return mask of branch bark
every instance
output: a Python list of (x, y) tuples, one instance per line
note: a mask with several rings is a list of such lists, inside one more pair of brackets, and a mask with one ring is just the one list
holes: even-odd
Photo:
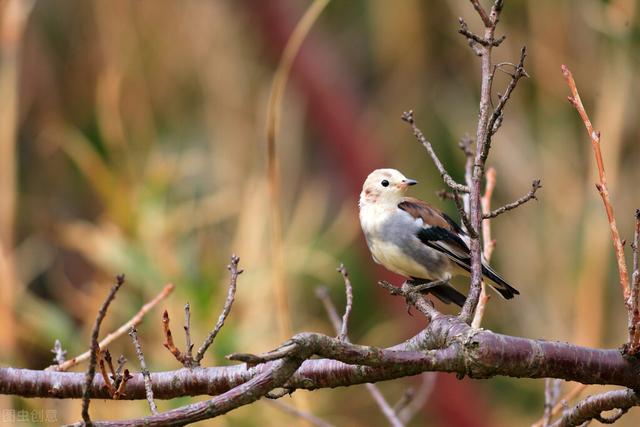
[[(475, 330), (455, 317), (438, 314), (433, 317), (428, 327), (416, 336), (397, 346), (386, 349), (349, 344), (327, 336), (309, 333), (297, 335), (297, 339), (324, 359), (305, 360), (297, 372), (286, 381), (286, 388), (313, 390), (388, 380), (429, 371), (456, 372), (460, 377), (487, 378), (499, 375), (526, 378), (557, 378), (589, 384), (607, 384), (624, 386), (630, 388), (640, 388), (640, 377), (636, 376), (640, 365), (637, 361), (625, 359), (618, 350), (593, 349), (564, 343), (514, 337), (495, 333), (487, 330)], [(193, 369), (151, 373), (155, 399), (170, 399), (181, 396), (214, 395), (226, 392), (270, 370), (274, 362), (247, 368), (243, 365)], [(82, 397), (83, 374), (10, 368), (0, 368), (0, 393), (29, 397), (78, 398)], [(146, 399), (143, 377), (136, 372), (128, 382), (125, 399)], [(110, 399), (101, 377), (96, 375), (89, 390), (90, 398)]]

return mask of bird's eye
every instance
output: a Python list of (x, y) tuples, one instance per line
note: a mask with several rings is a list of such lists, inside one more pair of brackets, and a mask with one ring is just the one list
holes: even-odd
[(384, 187), (388, 187), (389, 185), (389, 181), (387, 180), (383, 180), (382, 182), (381, 180), (381, 185)]

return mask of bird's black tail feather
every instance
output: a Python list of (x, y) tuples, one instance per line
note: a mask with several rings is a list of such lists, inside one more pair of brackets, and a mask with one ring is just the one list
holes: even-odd
[[(466, 296), (458, 291), (452, 286), (448, 284), (441, 284), (427, 289), (422, 292), (425, 293), (430, 293), (436, 297), (445, 304), (449, 304), (453, 303), (461, 307), (463, 306), (466, 299)], [(420, 279), (416, 279), (414, 278), (408, 282), (416, 285), (429, 283), (429, 280)]]
[(519, 295), (519, 291), (510, 285), (501, 277), (489, 266), (483, 263), (482, 267), (482, 271), (483, 275), (493, 282), (489, 284), (495, 290), (505, 299), (512, 299), (515, 295)]

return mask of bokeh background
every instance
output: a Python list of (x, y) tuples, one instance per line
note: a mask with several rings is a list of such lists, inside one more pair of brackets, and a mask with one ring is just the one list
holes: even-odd
[[(237, 300), (228, 322), (205, 359), (205, 365), (225, 364), (224, 355), (234, 351), (262, 352), (281, 342), (275, 308), (266, 157), (265, 118), (270, 86), (283, 45), (309, 2), (300, 0), (171, 0), (6, 0), (1, 2), (0, 53), (0, 363), (37, 369), (50, 365), (54, 340), (59, 338), (70, 356), (85, 351), (95, 315), (117, 272), (128, 278), (102, 328), (104, 334), (123, 323), (169, 282), (177, 285), (174, 294), (146, 317), (139, 329), (148, 364), (152, 370), (173, 370), (179, 365), (162, 346), (160, 317), (162, 307), (170, 311), (180, 346), (183, 303), (191, 302), (194, 340), (199, 343), (214, 324), (225, 300), (229, 256), (237, 252), (246, 271), (239, 280)], [(477, 31), (479, 23), (468, 1), (443, 2), (359, 0), (330, 3), (312, 30), (293, 67), (284, 98), (278, 149), (282, 189), (284, 280), (292, 329), (334, 333), (314, 290), (325, 284), (340, 310), (344, 303), (343, 284), (335, 268), (343, 261), (351, 274), (356, 298), (349, 332), (355, 342), (385, 346), (405, 340), (424, 325), (421, 316), (408, 317), (402, 302), (377, 288), (377, 279), (401, 280), (373, 265), (361, 235), (357, 217), (357, 199), (363, 178), (375, 167), (395, 167), (421, 183), (411, 191), (455, 216), (455, 207), (434, 195), (443, 186), (434, 166), (399, 115), (409, 107), (453, 176), (462, 180), (464, 157), (456, 144), (465, 133), (475, 134), (479, 86), (479, 61), (456, 30), (460, 15)], [(492, 230), (497, 243), (492, 262), (522, 293), (509, 303), (493, 297), (488, 306), (484, 326), (503, 333), (614, 348), (624, 342), (626, 323), (606, 217), (595, 187), (595, 169), (588, 137), (569, 102), (559, 65), (569, 64), (596, 127), (602, 131), (602, 145), (612, 197), (623, 238), (632, 238), (633, 211), (639, 204), (638, 52), (640, 37), (636, 1), (631, 0), (507, 1), (498, 33), (507, 35), (494, 60), (516, 62), (522, 44), (528, 45), (528, 78), (520, 83), (508, 107), (488, 163), (497, 169), (496, 206), (525, 194), (534, 178), (543, 179), (539, 200), (494, 220)], [(440, 426), (519, 426), (531, 424), (542, 415), (544, 381), (498, 378), (482, 381), (458, 380), (449, 375), (437, 375), (426, 403), (411, 425)], [(295, 393), (308, 398), (283, 401), (308, 406), (313, 413), (338, 426), (383, 426), (387, 423), (363, 385), (349, 388)], [(231, 426), (276, 426), (301, 422), (267, 403), (259, 402), (200, 425)], [(55, 410), (60, 423), (79, 420), (80, 401), (30, 400), (1, 396), (1, 409)], [(94, 419), (137, 417), (149, 412), (145, 402), (94, 401), (91, 407)], [(393, 405), (409, 387), (420, 387), (420, 378), (381, 383), (381, 390)], [(111, 345), (111, 354), (126, 354), (134, 371), (139, 368), (128, 336)], [(162, 411), (202, 398), (158, 402)], [(634, 409), (619, 425), (638, 425), (640, 414)], [(494, 89), (499, 93), (509, 76), (498, 74)]]

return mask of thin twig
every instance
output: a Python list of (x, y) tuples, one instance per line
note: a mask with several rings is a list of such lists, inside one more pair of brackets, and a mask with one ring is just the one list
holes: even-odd
[(59, 366), (63, 364), (65, 362), (65, 358), (67, 353), (67, 351), (63, 350), (61, 343), (59, 339), (56, 339), (54, 343), (54, 348), (50, 351), (55, 354), (54, 355), (53, 361)]
[[(414, 286), (416, 285), (410, 285), (405, 282), (401, 287), (397, 287), (387, 281), (379, 281), (378, 285), (387, 290), (393, 296), (400, 296), (404, 297), (407, 303), (414, 306), (429, 320), (440, 314), (428, 300), (427, 301), (420, 292), (422, 285)], [(434, 286), (435, 281), (430, 283), (424, 284), (424, 286), (430, 287)], [(446, 283), (446, 281), (442, 281), (442, 283)]]
[(423, 146), (425, 148), (432, 159), (444, 182), (452, 189), (464, 193), (469, 192), (469, 188), (467, 186), (457, 183), (448, 173), (445, 169), (442, 163), (435, 152), (430, 142), (425, 137), (421, 130), (415, 124), (413, 112), (411, 109), (402, 114), (402, 120), (408, 123), (412, 128), (416, 138)]
[[(316, 295), (322, 302), (335, 330), (338, 335), (338, 339), (346, 342), (350, 342), (347, 329), (345, 326), (348, 322), (348, 315), (351, 311), (351, 307), (353, 303), (353, 296), (351, 284), (348, 278), (348, 272), (342, 263), (338, 271), (343, 275), (345, 286), (345, 290), (347, 295), (347, 299), (345, 311), (345, 315), (340, 322), (337, 310), (330, 297), (326, 288), (322, 286), (316, 290)], [(399, 419), (396, 413), (386, 400), (378, 388), (375, 384), (367, 383), (366, 387), (369, 392), (391, 425), (395, 427), (401, 427), (404, 425)]]
[(322, 302), (326, 312), (336, 333), (340, 333), (341, 327), (341, 321), (336, 308), (332, 302), (329, 295), (328, 288), (324, 286), (321, 286), (316, 289), (316, 295)]
[[(498, 130), (503, 119), (503, 110), (521, 78), (525, 77), (529, 77), (524, 67), (524, 63), (527, 55), (527, 49), (525, 45), (521, 49), (520, 58), (518, 64), (517, 64), (505, 91), (500, 97), (496, 106), (488, 121), (487, 128), (487, 132), (484, 138), (484, 143), (480, 145), (482, 146), (481, 154), (483, 163), (486, 162), (491, 145), (491, 138)], [(493, 83), (494, 68), (489, 79), (489, 85)]]
[(125, 396), (125, 395), (124, 391), (126, 387), (126, 383), (131, 379), (133, 378), (130, 374), (129, 370), (124, 368), (124, 372), (118, 384), (118, 387), (116, 391), (113, 396), (114, 401), (115, 400), (119, 400), (120, 398)]
[(629, 280), (623, 245), (618, 230), (613, 208), (610, 200), (603, 160), (600, 145), (600, 132), (594, 129), (583, 105), (574, 80), (572, 74), (566, 65), (562, 65), (562, 72), (570, 89), (571, 94), (568, 98), (569, 102), (573, 105), (579, 114), (585, 126), (590, 137), (599, 175), (599, 182), (596, 186), (604, 204), (609, 223), (618, 266), (620, 283), (623, 293), (624, 301), (627, 308), (629, 317), (633, 318)]
[(108, 374), (106, 370), (105, 363), (105, 357), (102, 357), (102, 353), (100, 350), (98, 353), (98, 364), (100, 372), (103, 378), (103, 380), (112, 398), (115, 395), (116, 391)]
[(286, 404), (279, 401), (275, 400), (266, 399), (265, 402), (281, 410), (282, 411), (302, 419), (317, 427), (332, 427), (334, 425), (310, 413), (302, 411), (291, 405)]
[(383, 413), (392, 427), (404, 427), (405, 425), (398, 417), (396, 413), (386, 400), (378, 388), (375, 384), (367, 383), (366, 386), (368, 390)]
[(184, 328), (185, 334), (185, 354), (186, 360), (191, 361), (193, 360), (192, 349), (193, 351), (193, 345), (191, 340), (190, 321), (190, 304), (186, 303), (184, 308), (185, 314), (185, 324)]
[[(566, 394), (561, 398), (558, 401), (552, 408), (550, 412), (550, 416), (551, 418), (562, 411), (563, 409), (567, 407), (567, 402), (569, 402), (580, 395), (585, 389), (588, 386), (584, 384), (579, 384), (573, 388)], [(542, 417), (530, 427), (545, 427), (544, 422), (545, 418)]]
[(205, 353), (216, 337), (223, 325), (231, 310), (235, 297), (237, 281), (238, 276), (244, 271), (238, 268), (238, 264), (240, 259), (237, 255), (232, 255), (230, 264), (227, 267), (230, 272), (229, 288), (223, 309), (213, 330), (209, 334), (199, 349), (194, 359), (195, 364), (199, 365)]
[(143, 352), (139, 341), (137, 335), (137, 331), (135, 327), (132, 327), (129, 333), (133, 342), (136, 352), (139, 361), (141, 366), (141, 371), (144, 379), (145, 389), (147, 400), (151, 411), (153, 415), (158, 414), (158, 410), (154, 400), (153, 392), (152, 387), (151, 377), (146, 365)]
[[(579, 426), (591, 420), (596, 420), (604, 424), (613, 424), (625, 414), (627, 413), (630, 408), (640, 405), (640, 397), (631, 389), (624, 389), (610, 391), (590, 396), (586, 398), (571, 408), (567, 408), (564, 412), (561, 418), (551, 425), (554, 427), (568, 427)], [(617, 408), (617, 412), (611, 416), (604, 416), (601, 412), (616, 410)]]
[(537, 179), (532, 182), (532, 186), (529, 192), (517, 200), (492, 211), (483, 214), (483, 219), (489, 219), (494, 218), (510, 210), (514, 209), (527, 202), (533, 199), (537, 200), (536, 195), (537, 190), (542, 187), (539, 179)]
[(475, 9), (486, 27), (488, 27), (492, 26), (492, 22), (491, 20), (484, 9), (481, 5), (479, 1), (480, 0), (470, 0), (474, 8)]
[[(139, 325), (142, 321), (144, 316), (157, 304), (171, 294), (175, 287), (173, 284), (167, 284), (159, 294), (150, 301), (141, 307), (141, 309), (128, 321), (121, 326), (116, 330), (108, 334), (99, 344), (99, 348), (108, 348), (109, 344), (124, 334), (133, 326)], [(52, 370), (65, 371), (89, 359), (91, 351), (87, 351), (66, 361), (60, 365), (52, 365), (47, 368), (47, 370)]]
[(417, 392), (413, 392), (411, 397), (404, 401), (407, 403), (402, 402), (403, 406), (398, 405), (394, 408), (398, 414), (399, 419), (407, 425), (424, 406), (426, 402), (435, 388), (435, 385), (437, 377), (437, 373), (433, 372), (426, 372), (422, 374), (422, 382)]
[(348, 333), (348, 323), (350, 315), (352, 310), (353, 302), (353, 291), (351, 283), (349, 278), (349, 274), (347, 270), (342, 263), (338, 269), (341, 274), (343, 278), (345, 287), (346, 299), (345, 311), (342, 320), (341, 327), (339, 331), (338, 338), (343, 341), (347, 339)]
[(560, 393), (561, 380), (557, 379), (547, 378), (545, 380), (545, 398), (543, 420), (543, 426), (546, 427), (550, 424), (552, 417), (552, 413), (553, 407), (557, 404)]
[[(487, 170), (486, 179), (485, 192), (481, 200), (483, 215), (490, 211), (491, 200), (496, 183), (496, 169), (492, 167)], [(471, 326), (479, 329), (483, 318), (487, 302), (490, 298), (489, 294), (486, 291), (486, 284), (482, 280), (480, 297)], [(486, 261), (489, 262), (496, 242), (491, 237), (491, 227), (489, 219), (484, 219), (482, 228), (484, 248), (483, 249), (483, 255)]]
[(164, 310), (163, 314), (162, 319), (163, 332), (165, 339), (163, 346), (168, 349), (175, 358), (178, 361), (184, 365), (186, 360), (184, 355), (175, 345), (173, 339), (172, 333), (170, 327), (170, 320), (169, 315), (167, 310)]
[(635, 224), (634, 237), (632, 245), (632, 261), (633, 269), (631, 278), (630, 303), (630, 315), (628, 321), (628, 327), (629, 335), (626, 353), (634, 356), (640, 353), (640, 264), (639, 260), (640, 248), (640, 209), (636, 209), (635, 214)]
[(98, 339), (100, 327), (109, 306), (118, 291), (124, 282), (125, 276), (122, 274), (116, 277), (116, 283), (111, 289), (98, 312), (91, 334), (89, 366), (85, 374), (85, 382), (83, 388), (82, 411), (82, 418), (86, 425), (91, 425), (91, 419), (89, 414), (90, 394), (90, 388), (95, 375), (97, 359), (97, 351), (99, 351)]

